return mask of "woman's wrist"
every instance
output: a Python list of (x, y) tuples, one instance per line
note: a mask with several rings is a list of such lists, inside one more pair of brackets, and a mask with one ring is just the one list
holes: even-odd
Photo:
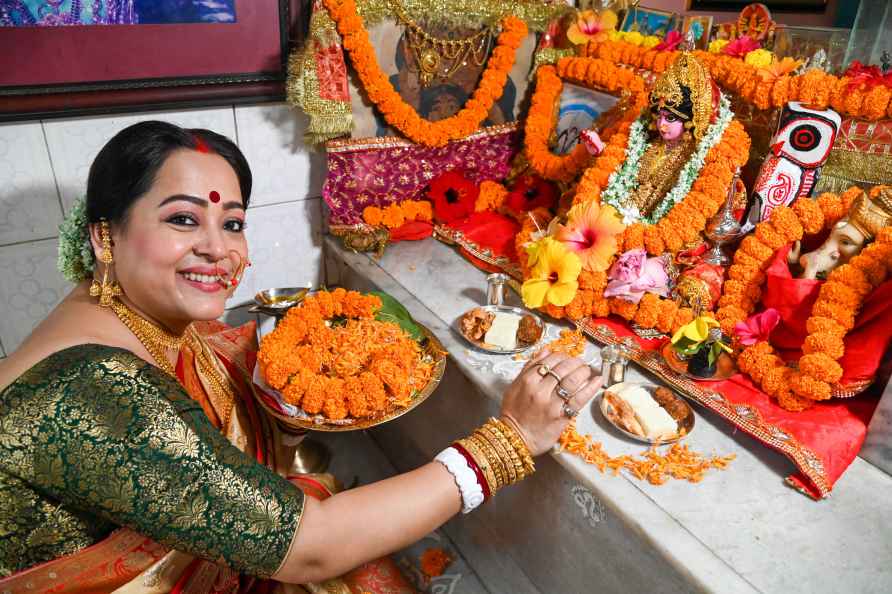
[(462, 496), (462, 512), (468, 513), (494, 495), (503, 487), (520, 481), (535, 472), (535, 466), (529, 449), (521, 434), (514, 426), (500, 419), (492, 418), (466, 438), (459, 440), (439, 454), (434, 459), (443, 464), (452, 475)]

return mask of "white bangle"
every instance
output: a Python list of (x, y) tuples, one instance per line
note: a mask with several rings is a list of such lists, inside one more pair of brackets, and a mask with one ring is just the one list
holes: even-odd
[(482, 487), (478, 482), (476, 474), (462, 454), (452, 446), (438, 453), (435, 460), (443, 464), (452, 475), (460, 491), (462, 499), (462, 513), (467, 514), (483, 503), (485, 499)]

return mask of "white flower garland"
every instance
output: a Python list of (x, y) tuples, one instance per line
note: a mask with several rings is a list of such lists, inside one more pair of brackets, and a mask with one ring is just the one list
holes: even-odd
[(624, 224), (628, 225), (638, 222), (653, 224), (660, 220), (672, 207), (687, 195), (702, 169), (707, 154), (720, 140), (733, 117), (728, 98), (723, 94), (720, 99), (718, 117), (697, 145), (697, 149), (682, 167), (675, 185), (648, 217), (643, 217), (636, 205), (626, 203), (630, 194), (636, 187), (641, 158), (647, 148), (647, 135), (645, 121), (649, 116), (645, 115), (634, 122), (629, 130), (629, 137), (623, 165), (609, 177), (607, 186), (602, 194), (602, 200), (613, 207), (622, 215)]

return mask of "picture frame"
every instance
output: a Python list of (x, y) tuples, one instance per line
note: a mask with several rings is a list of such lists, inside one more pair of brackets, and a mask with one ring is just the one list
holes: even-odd
[[(762, 0), (762, 4), (772, 11), (785, 12), (799, 12), (822, 13), (827, 9), (827, 0)], [(688, 0), (687, 10), (726, 11), (739, 11), (751, 3), (751, 0)]]
[(631, 7), (626, 12), (620, 27), (620, 31), (626, 31), (637, 30), (644, 35), (656, 35), (662, 38), (671, 30), (677, 29), (677, 15), (672, 12), (642, 7)]
[[(234, 0), (235, 20), (226, 23), (180, 22), (157, 24), (39, 26), (0, 27), (0, 54), (12, 57), (10, 67), (0, 69), (0, 122), (115, 113), (130, 111), (192, 108), (216, 105), (284, 100), (288, 57), (291, 47), (302, 40), (309, 7), (305, 0)], [(28, 52), (16, 51), (23, 47), (29, 48)]]
[(711, 33), (713, 21), (713, 16), (685, 16), (683, 20), (682, 31), (682, 37), (687, 38), (688, 32), (694, 29), (694, 40), (696, 49), (707, 50), (711, 37)]

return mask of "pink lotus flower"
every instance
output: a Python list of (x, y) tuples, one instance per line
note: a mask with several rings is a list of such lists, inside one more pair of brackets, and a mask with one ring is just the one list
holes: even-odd
[(777, 310), (773, 308), (769, 308), (764, 311), (749, 317), (745, 322), (737, 322), (734, 328), (734, 332), (738, 336), (740, 343), (746, 346), (750, 346), (761, 341), (768, 341), (771, 332), (778, 324), (780, 320), (780, 316)]
[(746, 35), (744, 35), (727, 44), (723, 49), (722, 52), (729, 55), (741, 58), (745, 57), (747, 53), (760, 48), (761, 46), (759, 42)]
[(626, 252), (620, 256), (611, 268), (608, 274), (609, 282), (603, 294), (607, 297), (618, 297), (637, 304), (645, 293), (650, 292), (665, 297), (669, 294), (669, 280), (664, 261), (658, 257), (648, 258), (644, 249), (634, 249)]
[(661, 42), (655, 46), (655, 50), (666, 51), (673, 51), (678, 47), (683, 40), (683, 36), (680, 32), (673, 30), (668, 33), (662, 42)]

